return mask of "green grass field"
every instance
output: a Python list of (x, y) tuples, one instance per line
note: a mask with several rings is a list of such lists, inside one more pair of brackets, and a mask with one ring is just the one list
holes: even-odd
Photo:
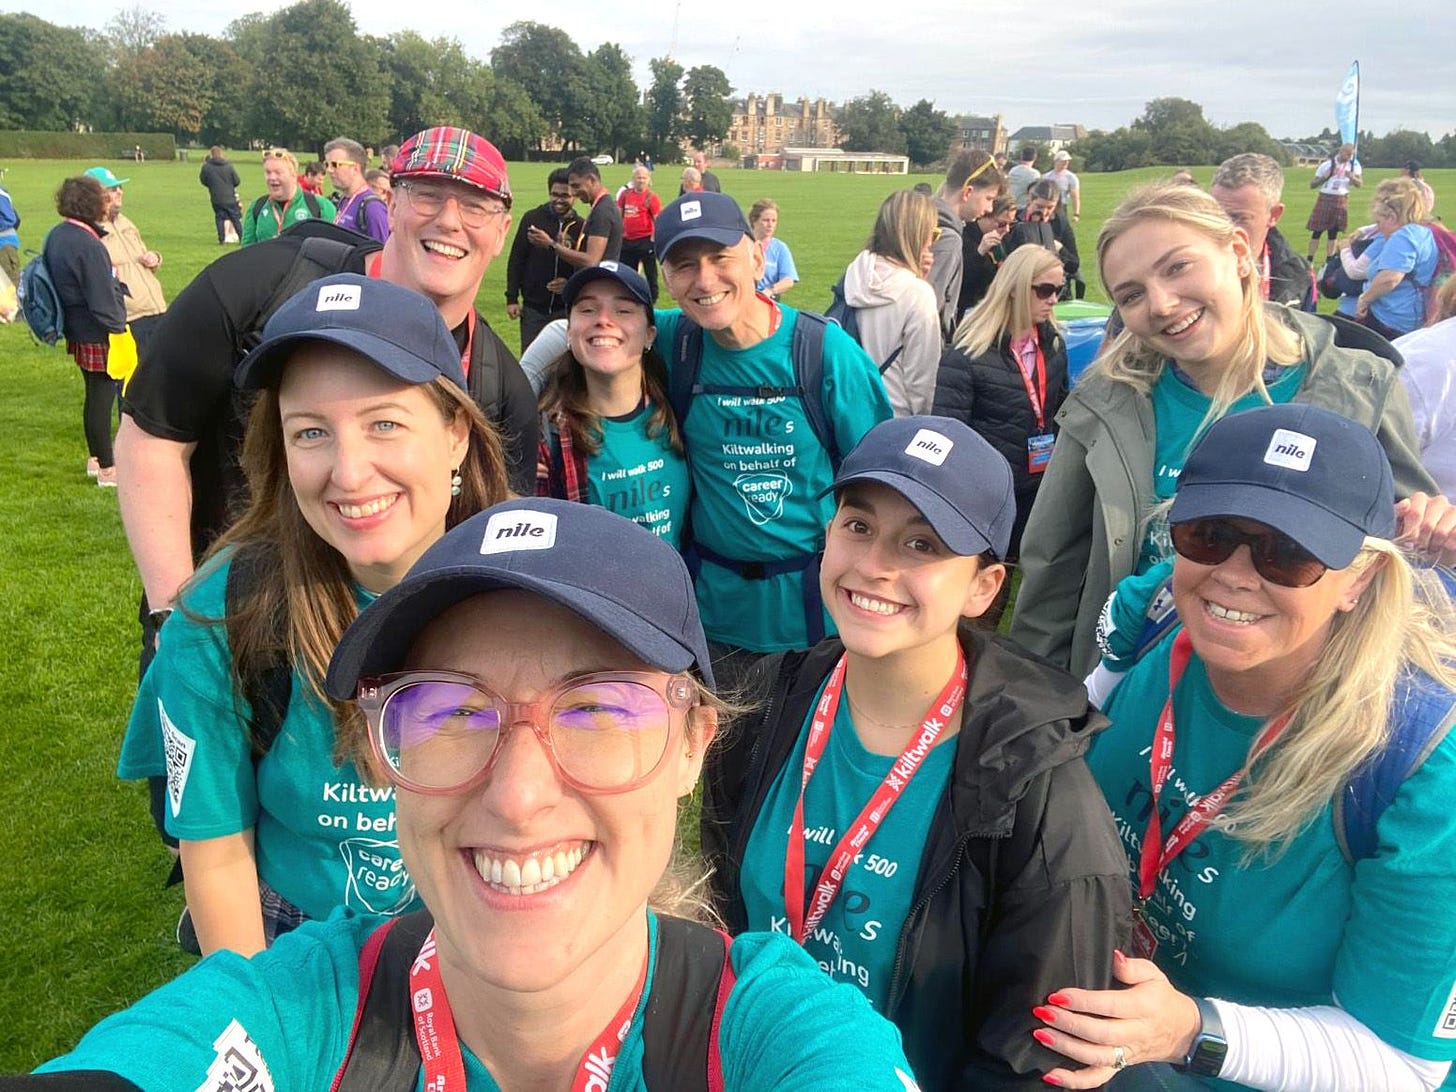
[[(5, 881), (0, 916), (0, 1072), (19, 1070), (68, 1049), (87, 1026), (179, 972), (191, 961), (177, 951), (171, 933), (181, 906), (180, 889), (162, 891), (170, 861), (151, 829), (143, 786), (118, 782), (114, 773), (119, 743), (135, 687), (137, 581), (122, 533), (114, 492), (97, 489), (84, 474), (80, 376), (64, 352), (37, 345), (21, 326), (0, 327), (0, 435), (0, 688), (7, 710), (0, 737), (12, 758), (0, 783), (0, 833)], [(719, 171), (726, 189), (745, 205), (765, 195), (781, 203), (780, 235), (791, 247), (804, 280), (787, 298), (797, 306), (821, 309), (832, 284), (862, 244), (881, 198), (907, 181), (901, 177), (784, 174)], [(159, 273), (170, 299), (218, 252), (208, 201), (194, 163), (111, 164), (120, 176), (129, 178), (126, 210), (165, 261)], [(1, 180), (23, 217), (22, 241), (33, 248), (54, 221), (52, 195), (59, 181), (89, 163), (20, 161)], [(1152, 170), (1084, 178), (1080, 246), (1090, 258), (1099, 222), (1128, 188), (1166, 172)], [(1286, 218), (1295, 247), (1304, 248), (1303, 222), (1313, 202), (1308, 169), (1290, 169)], [(511, 345), (517, 338), (504, 314), (504, 261), (491, 268), (481, 291), (482, 310)], [(518, 212), (544, 200), (546, 164), (513, 165)], [(262, 192), (261, 165), (239, 158), (245, 204)], [(1456, 203), (1456, 170), (1429, 174), (1438, 195)], [(605, 181), (613, 190), (627, 179), (628, 167), (605, 167)], [(664, 167), (660, 185), (666, 197), (676, 192), (677, 170)], [(1366, 191), (1393, 172), (1369, 171)], [(1195, 172), (1206, 184), (1211, 167)], [(1086, 270), (1096, 296), (1095, 269)]]

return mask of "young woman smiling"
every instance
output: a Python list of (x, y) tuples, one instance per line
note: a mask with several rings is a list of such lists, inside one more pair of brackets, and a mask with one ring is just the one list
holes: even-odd
[(638, 523), (675, 546), (679, 546), (690, 499), (690, 477), (680, 435), (669, 404), (665, 363), (653, 347), (656, 338), (655, 315), (648, 283), (636, 270), (616, 262), (606, 262), (575, 273), (565, 286), (568, 350), (554, 363), (540, 401), (543, 416), (538, 464), (537, 495), (600, 505)]
[(1392, 364), (1367, 352), (1340, 347), (1334, 327), (1321, 318), (1265, 303), (1246, 237), (1208, 194), (1189, 186), (1161, 184), (1142, 189), (1124, 201), (1104, 225), (1097, 245), (1101, 276), (1126, 326), (1069, 394), (1060, 416), (1060, 433), (1022, 540), (1023, 577), (1011, 635), (1026, 647), (1085, 676), (1097, 660), (1095, 631), (1098, 615), (1116, 583), (1172, 553), (1165, 522), (1149, 518), (1157, 502), (1171, 497), (1188, 450), (1212, 420), (1259, 405), (1295, 401), (1325, 406), (1362, 424), (1377, 434), (1393, 466), (1406, 531), (1444, 547), (1448, 507), (1420, 463), (1409, 406)]
[(122, 777), (168, 776), (167, 831), (178, 838), (189, 907), (179, 936), (205, 953), (223, 948), (251, 955), (306, 918), (326, 917), (338, 905), (362, 912), (397, 913), (415, 906), (415, 891), (395, 845), (392, 792), (379, 787), (358, 710), (323, 697), (323, 677), (335, 644), (361, 607), (395, 583), (446, 527), (507, 494), (499, 440), (464, 389), (459, 350), (429, 299), (381, 280), (344, 273), (312, 284), (283, 305), (265, 327), (263, 343), (239, 367), (238, 385), (260, 392), (245, 439), (243, 458), (253, 501), (192, 580), (163, 631), (159, 654), (142, 682), (119, 763)]

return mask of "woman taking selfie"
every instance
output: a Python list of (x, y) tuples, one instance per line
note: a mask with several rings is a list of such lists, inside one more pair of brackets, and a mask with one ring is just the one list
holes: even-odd
[(1023, 575), (1011, 636), (1025, 647), (1085, 676), (1097, 660), (1095, 629), (1098, 615), (1116, 583), (1172, 553), (1165, 520), (1151, 516), (1157, 502), (1171, 498), (1188, 449), (1212, 420), (1259, 405), (1294, 402), (1322, 405), (1361, 423), (1378, 436), (1394, 468), (1397, 497), (1411, 498), (1402, 511), (1407, 530), (1444, 546), (1444, 500), (1415, 494), (1434, 491), (1434, 484), (1420, 464), (1408, 402), (1391, 363), (1368, 352), (1339, 346), (1334, 327), (1322, 318), (1265, 303), (1247, 239), (1209, 195), (1193, 187), (1163, 184), (1136, 191), (1105, 222), (1097, 245), (1101, 276), (1126, 326), (1071, 391), (1062, 410), (1057, 443), (1023, 536)]
[(239, 386), (258, 392), (242, 455), (253, 501), (192, 581), (163, 629), (158, 656), (140, 687), (120, 762), (122, 778), (167, 774), (167, 831), (179, 840), (188, 907), (178, 939), (206, 954), (222, 947), (251, 955), (306, 918), (323, 918), (340, 905), (362, 912), (399, 913), (417, 902), (394, 841), (392, 793), (380, 788), (358, 710), (323, 696), (323, 676), (336, 642), (363, 605), (394, 584), (445, 528), (507, 495), (499, 441), (464, 390), (459, 351), (430, 300), (384, 281), (345, 273), (312, 283), (281, 307), (265, 326), (263, 343), (239, 366)]
[(718, 721), (706, 644), (687, 568), (672, 547), (598, 507), (540, 498), (498, 504), (445, 534), (399, 584), (365, 609), (339, 645), (326, 681), (332, 700), (357, 695), (377, 765), (396, 791), (402, 856), (427, 908), (381, 928), (378, 918), (347, 914), (304, 926), (248, 962), (227, 954), (207, 961), (91, 1031), (74, 1052), (43, 1067), (54, 1074), (90, 1068), (93, 1089), (140, 1087), (163, 1092), (247, 1087), (348, 1092), (523, 1089), (687, 1090), (915, 1089), (895, 1033), (852, 989), (834, 984), (787, 938), (758, 935), (733, 940), (692, 921), (700, 871), (672, 865), (679, 802), (693, 791)]
[(1132, 949), (1115, 962), (1116, 992), (1058, 988), (1037, 1008), (1035, 1039), (1087, 1069), (1054, 1068), (1046, 1079), (1057, 1087), (1095, 1088), (1132, 1064), (1112, 1088), (1197, 1088), (1430, 1090), (1442, 1085), (1456, 1046), (1448, 1021), (1456, 971), (1456, 917), (1438, 912), (1456, 893), (1456, 739), (1448, 735), (1456, 710), (1456, 615), (1440, 579), (1414, 568), (1392, 540), (1396, 522), (1390, 465), (1366, 427), (1317, 407), (1286, 405), (1255, 409), (1215, 422), (1188, 458), (1168, 515), (1174, 549), (1171, 591), (1179, 622), (1120, 679), (1106, 707), (1114, 726), (1097, 738), (1088, 761), (1123, 834), (1140, 909)]

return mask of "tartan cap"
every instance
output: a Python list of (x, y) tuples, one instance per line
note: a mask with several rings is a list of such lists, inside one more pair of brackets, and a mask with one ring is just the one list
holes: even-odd
[(505, 161), (496, 147), (479, 135), (458, 127), (438, 126), (414, 134), (405, 143), (391, 165), (391, 178), (439, 177), (464, 183), (501, 199), (510, 208), (511, 192)]

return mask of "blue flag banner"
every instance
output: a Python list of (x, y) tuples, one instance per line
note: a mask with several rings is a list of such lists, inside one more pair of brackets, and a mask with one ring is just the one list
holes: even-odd
[(1356, 60), (1351, 65), (1337, 96), (1335, 106), (1335, 116), (1342, 143), (1356, 144), (1358, 135), (1359, 64)]

